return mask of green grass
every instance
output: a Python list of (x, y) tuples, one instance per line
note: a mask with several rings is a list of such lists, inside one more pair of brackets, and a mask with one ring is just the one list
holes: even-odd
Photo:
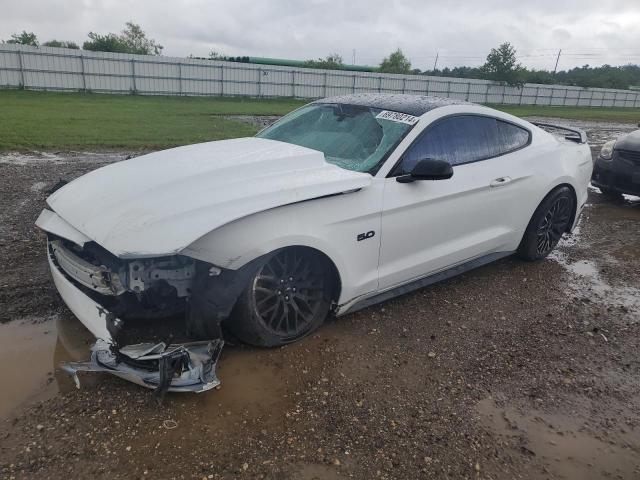
[(220, 116), (237, 114), (282, 115), (305, 103), (290, 99), (258, 99), (222, 97), (179, 97), (37, 92), (13, 90), (0, 90), (0, 151), (92, 149), (132, 150), (160, 149), (179, 145), (253, 135), (258, 129), (246, 123), (228, 120)]
[[(283, 115), (306, 102), (290, 99), (262, 99), (219, 97), (180, 97), (38, 92), (14, 90), (0, 90), (0, 151), (51, 150), (149, 150), (199, 142), (253, 135), (258, 129), (248, 124), (223, 118), (224, 115), (244, 114), (251, 115)], [(497, 109), (519, 116), (544, 116), (574, 119), (639, 123), (640, 109), (492, 105)]]
[(638, 124), (640, 121), (640, 108), (602, 107), (579, 107), (547, 106), (487, 105), (491, 107), (519, 117), (533, 116), (552, 117), (581, 120), (617, 122)]

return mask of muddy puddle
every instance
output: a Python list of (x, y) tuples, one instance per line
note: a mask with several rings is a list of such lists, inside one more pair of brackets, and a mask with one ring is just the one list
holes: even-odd
[[(75, 385), (69, 376), (59, 368), (62, 362), (88, 360), (94, 338), (79, 321), (69, 315), (40, 319), (24, 319), (0, 325), (0, 373), (4, 380), (3, 392), (0, 396), (0, 418), (6, 418), (18, 413), (21, 407), (56, 396), (74, 389)], [(223, 424), (237, 422), (239, 418), (258, 419), (268, 425), (272, 419), (270, 413), (277, 404), (282, 404), (284, 386), (280, 368), (273, 360), (273, 352), (229, 345), (223, 350), (217, 373), (223, 385), (216, 391), (200, 395), (190, 394), (169, 394), (173, 401), (183, 401), (190, 407), (196, 407), (209, 419), (204, 423)], [(80, 373), (81, 388), (93, 388), (109, 375), (96, 373)], [(185, 418), (190, 418), (189, 407)], [(117, 378), (116, 382), (126, 382)]]
[[(267, 432), (269, 428), (281, 424), (283, 408), (288, 404), (286, 382), (283, 370), (272, 361), (273, 353), (267, 351), (229, 346), (223, 352), (219, 363), (218, 376), (221, 382), (220, 387), (212, 392), (196, 395), (184, 395), (184, 401), (188, 408), (179, 414), (177, 422), (191, 424), (194, 420), (193, 411), (200, 412), (196, 418), (201, 423), (217, 430), (226, 431), (241, 423), (259, 424), (261, 428)], [(183, 399), (175, 394), (171, 397), (176, 401), (183, 401)]]
[(88, 356), (90, 335), (75, 319), (55, 317), (45, 319), (27, 318), (0, 325), (0, 372), (4, 385), (0, 399), (0, 419), (11, 415), (18, 407), (55, 396), (62, 391), (67, 391), (74, 386), (67, 375), (58, 371), (57, 366), (60, 362), (79, 360)]
[[(594, 204), (591, 206), (597, 214), (605, 222), (618, 221), (640, 222), (640, 197), (628, 195), (624, 195), (622, 201), (610, 201)], [(640, 256), (640, 248), (638, 253)], [(600, 191), (594, 188), (593, 190)]]
[[(550, 259), (560, 264), (567, 272), (565, 288), (567, 293), (594, 303), (598, 303), (623, 312), (625, 318), (632, 323), (640, 323), (640, 288), (628, 279), (619, 275), (622, 266), (640, 261), (640, 249), (636, 240), (620, 247), (617, 229), (637, 224), (640, 234), (640, 197), (626, 196), (622, 202), (602, 201), (598, 189), (590, 187), (595, 203), (588, 203), (585, 207), (584, 217), (571, 236), (564, 236), (557, 248), (549, 255)], [(588, 221), (603, 229), (609, 235), (599, 239), (595, 245), (590, 238), (583, 235), (581, 225), (585, 220), (588, 216)], [(587, 259), (576, 256), (574, 251), (576, 246), (599, 253)]]
[(573, 411), (562, 414), (551, 414), (535, 410), (521, 411), (510, 405), (500, 407), (493, 398), (489, 397), (479, 402), (476, 408), (481, 424), (505, 441), (518, 443), (520, 451), (543, 465), (543, 473), (536, 475), (534, 471), (528, 472), (527, 478), (545, 479), (550, 478), (593, 480), (605, 478), (618, 478), (623, 479), (640, 478), (640, 432), (634, 431), (632, 427), (624, 425), (605, 436), (597, 433), (596, 425), (592, 425), (589, 418), (584, 418)]
[(634, 323), (640, 322), (640, 289), (632, 286), (610, 284), (603, 276), (597, 263), (591, 260), (584, 260), (570, 261), (565, 253), (556, 250), (550, 257), (562, 265), (569, 272), (567, 287), (567, 291), (595, 303), (601, 303), (613, 308), (620, 309), (628, 314), (630, 321)]

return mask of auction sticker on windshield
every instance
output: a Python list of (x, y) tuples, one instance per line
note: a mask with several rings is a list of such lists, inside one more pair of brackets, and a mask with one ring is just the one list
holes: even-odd
[(388, 120), (411, 125), (414, 125), (418, 122), (419, 118), (412, 115), (407, 114), (398, 112), (384, 110), (379, 113), (375, 118), (381, 119)]

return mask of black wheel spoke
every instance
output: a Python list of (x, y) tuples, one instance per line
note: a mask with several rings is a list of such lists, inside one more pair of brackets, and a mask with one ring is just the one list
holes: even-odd
[(294, 300), (301, 312), (303, 312), (305, 318), (313, 316), (314, 310), (314, 302), (302, 298), (296, 297)]
[(271, 300), (277, 299), (278, 298), (276, 294), (273, 293), (266, 295), (264, 298), (256, 302), (256, 306), (259, 308), (266, 303)]
[(312, 300), (314, 296), (309, 294), (301, 293), (303, 292), (299, 291), (294, 294), (294, 298), (297, 298), (307, 303)]
[(291, 252), (285, 250), (286, 256), (287, 273), (290, 274), (294, 272), (295, 271), (294, 269), (296, 261), (295, 256), (295, 251)]
[(257, 294), (258, 292), (264, 294), (269, 295), (273, 293), (274, 293), (272, 289), (260, 286), (256, 286), (255, 285), (254, 290)]
[(297, 333), (298, 329), (298, 324), (299, 324), (298, 320), (299, 316), (299, 312), (297, 308), (297, 306), (293, 300), (290, 304), (290, 310), (292, 314), (293, 320), (293, 327), (295, 332)]
[(279, 273), (283, 276), (286, 272), (286, 260), (279, 255), (275, 255), (274, 260), (276, 261), (279, 268)]
[(271, 274), (272, 275), (262, 274), (257, 276), (258, 281), (268, 283), (277, 283), (277, 279), (275, 275)]
[[(289, 312), (287, 304), (283, 302), (283, 310), (281, 320), (281, 322), (284, 322), (284, 331), (290, 331), (289, 320)], [(277, 326), (280, 327), (281, 323)]]
[(293, 258), (297, 259), (294, 261), (293, 269), (292, 267), (292, 272), (296, 273), (300, 267), (301, 264), (303, 260), (303, 256), (298, 254), (298, 255)]
[(279, 302), (280, 308), (278, 310), (279, 313), (277, 317), (277, 323), (271, 322), (270, 324), (274, 331), (278, 331), (281, 327), (282, 323), (286, 318), (286, 310), (284, 305)]
[(277, 276), (277, 274), (273, 268), (270, 262), (263, 267), (262, 274), (261, 276), (265, 277), (274, 278), (274, 280)]
[(276, 300), (271, 306), (261, 310), (262, 314), (264, 314), (265, 315), (270, 313), (279, 306), (280, 301), (275, 296)]
[(307, 279), (310, 273), (311, 273), (310, 269), (310, 265), (303, 263), (295, 272), (296, 276), (303, 280)]
[(269, 324), (272, 325), (275, 320), (278, 319), (278, 313), (280, 309), (281, 302), (282, 301), (278, 298), (272, 313), (269, 319)]
[(549, 232), (551, 236), (554, 240), (559, 241), (562, 236), (564, 229), (560, 228), (554, 228), (556, 227), (549, 229)]

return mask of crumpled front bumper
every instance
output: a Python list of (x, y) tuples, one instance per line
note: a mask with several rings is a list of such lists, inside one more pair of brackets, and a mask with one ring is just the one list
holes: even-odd
[(117, 350), (109, 343), (99, 339), (93, 346), (90, 360), (86, 362), (76, 362), (63, 364), (62, 369), (72, 375), (77, 387), (81, 388), (77, 372), (105, 372), (135, 383), (144, 387), (153, 389), (161, 394), (167, 391), (200, 393), (217, 387), (220, 383), (216, 375), (216, 366), (223, 344), (222, 340), (218, 339), (208, 342), (198, 342), (168, 346), (163, 343), (130, 345)]
[(97, 339), (92, 348), (91, 358), (87, 361), (63, 364), (62, 369), (72, 375), (79, 389), (78, 372), (105, 372), (155, 390), (162, 395), (165, 391), (184, 392), (204, 392), (221, 384), (216, 375), (217, 362), (223, 345), (221, 338), (210, 341), (170, 345), (164, 343), (129, 345), (119, 348), (114, 345), (114, 340), (109, 332), (108, 323), (116, 324), (120, 321), (103, 306), (91, 298), (69, 280), (56, 264), (51, 252), (49, 252), (48, 259), (55, 286), (65, 303), (74, 314)]

